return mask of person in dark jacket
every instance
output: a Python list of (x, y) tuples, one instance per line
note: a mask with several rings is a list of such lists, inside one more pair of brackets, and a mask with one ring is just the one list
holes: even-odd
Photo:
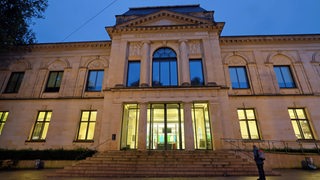
[(264, 159), (263, 159), (259, 157), (259, 150), (257, 146), (255, 145), (253, 145), (253, 149), (254, 159), (256, 163), (258, 169), (259, 175), (259, 179), (257, 180), (263, 180), (267, 179), (265, 177), (263, 165), (264, 165)]

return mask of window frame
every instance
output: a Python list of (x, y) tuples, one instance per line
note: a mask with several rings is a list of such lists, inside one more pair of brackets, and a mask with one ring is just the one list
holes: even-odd
[[(293, 75), (290, 65), (276, 65), (274, 66), (273, 67), (274, 71), (278, 85), (280, 89), (288, 89), (297, 88), (297, 87), (294, 76)], [(278, 67), (280, 72), (281, 77), (280, 80), (277, 73), (276, 68), (278, 69)], [(284, 75), (284, 68), (286, 68), (288, 74)], [(283, 82), (284, 85), (281, 85), (281, 81)], [(290, 83), (290, 78), (293, 81), (291, 82)]]
[[(140, 114), (140, 108), (139, 104), (131, 103), (125, 103), (123, 106), (122, 120), (121, 135), (120, 149), (123, 150), (133, 149), (137, 149), (138, 147), (138, 125)], [(134, 118), (129, 118), (132, 117), (132, 114), (136, 117)]]
[[(45, 141), (49, 128), (52, 115), (52, 111), (39, 111), (37, 117), (37, 118), (33, 126), (32, 133), (31, 131), (30, 141)], [(40, 124), (40, 130), (39, 134), (35, 134), (37, 129), (37, 125)], [(40, 115), (41, 113), (45, 113), (44, 116), (43, 121), (40, 120)], [(48, 118), (48, 114), (50, 114), (50, 118)], [(37, 136), (35, 135), (38, 135), (38, 138), (36, 138)], [(45, 128), (47, 128), (46, 130), (45, 132)], [(47, 127), (44, 126), (48, 125), (47, 126)], [(44, 133), (46, 134), (43, 134)]]
[(0, 134), (1, 136), (4, 127), (9, 115), (9, 111), (0, 111)]
[[(306, 108), (288, 108), (288, 111), (292, 127), (294, 131), (296, 138), (300, 140), (315, 140), (315, 137), (311, 126), (310, 121), (307, 116), (305, 109)], [(305, 132), (301, 129), (303, 129), (301, 126), (302, 121), (308, 122), (307, 123), (309, 131), (310, 134), (312, 138), (306, 138), (305, 136)], [(297, 110), (301, 110), (303, 112), (303, 116), (306, 118), (299, 118), (299, 116), (297, 112)], [(294, 127), (293, 122), (296, 122), (297, 127), (299, 131), (299, 136), (300, 134), (301, 138), (299, 138), (296, 130)], [(290, 115), (289, 109), (290, 110), (292, 110), (296, 118), (292, 118)]]
[[(98, 69), (100, 70), (89, 70), (88, 73), (86, 84), (86, 86), (85, 91), (88, 92), (98, 92), (102, 91), (104, 75), (104, 70), (102, 69)], [(96, 73), (94, 83), (93, 81), (94, 85), (93, 88), (95, 89), (90, 89), (89, 84), (91, 76), (92, 75), (90, 74), (95, 72)], [(102, 77), (100, 86), (100, 90), (99, 88), (98, 81), (99, 73), (102, 73)]]
[[(249, 75), (248, 77), (248, 75), (246, 66), (229, 66), (228, 68), (230, 79), (230, 81), (232, 89), (250, 89)], [(239, 74), (238, 72), (240, 69), (244, 71), (243, 72), (245, 76), (244, 79), (245, 77), (245, 82), (240, 82)], [(233, 81), (232, 75), (231, 74), (231, 70), (234, 69), (235, 69), (236, 73), (236, 79), (237, 77), (236, 81)], [(242, 87), (241, 83), (245, 83), (245, 87)], [(235, 82), (237, 85), (237, 87), (234, 86)]]
[[(64, 71), (50, 71), (48, 77), (45, 89), (45, 92), (59, 92), (60, 90), (61, 85), (63, 77)], [(54, 77), (50, 77), (55, 75), (52, 74), (56, 73), (57, 73), (57, 74), (54, 79), (54, 83), (53, 87), (49, 87), (50, 79)], [(58, 79), (61, 78), (60, 80)]]
[[(191, 108), (192, 123), (194, 143), (194, 148), (198, 150), (200, 149), (203, 150), (212, 150), (213, 148), (213, 137), (211, 123), (210, 112), (209, 107), (209, 103), (205, 102), (193, 102)], [(201, 112), (202, 116), (197, 116), (198, 112)], [(202, 130), (202, 132), (200, 131), (198, 130)], [(200, 137), (203, 136), (205, 137)]]
[[(178, 65), (176, 52), (172, 49), (168, 47), (161, 47), (154, 51), (152, 58), (152, 86), (155, 87), (173, 87), (178, 86), (179, 82), (178, 71)], [(164, 76), (161, 74), (165, 74), (168, 75), (168, 84), (164, 85), (163, 84), (166, 80), (166, 78), (163, 79)], [(168, 69), (161, 70), (166, 66), (168, 66)], [(157, 77), (159, 79), (154, 79)], [(158, 69), (155, 68), (158, 67)], [(158, 72), (157, 73), (157, 74), (154, 73)]]
[[(25, 72), (12, 72), (6, 86), (4, 93), (18, 93), (20, 89), (24, 76)], [(15, 75), (17, 75), (18, 76), (16, 81), (14, 81)], [(10, 87), (13, 86), (12, 88)]]
[[(204, 78), (203, 64), (202, 59), (189, 59), (189, 66), (190, 82), (191, 86), (204, 86), (205, 83)], [(198, 69), (197, 71), (200, 73), (201, 73), (201, 75), (199, 83), (195, 84), (192, 79), (197, 78), (199, 74), (193, 72), (191, 68), (192, 66), (191, 67), (191, 62), (199, 62), (200, 64), (201, 70)], [(193, 75), (197, 75), (195, 76), (193, 78)]]
[[(94, 140), (95, 128), (96, 130), (97, 115), (98, 111), (96, 110), (82, 110), (81, 113), (80, 121), (79, 122), (78, 129), (76, 137), (75, 142), (93, 142)], [(82, 124), (85, 124), (85, 137), (84, 139), (80, 139), (81, 127)], [(92, 139), (90, 138), (89, 140), (88, 136), (91, 124), (93, 124), (93, 128)], [(85, 111), (86, 112), (88, 112), (88, 119), (86, 120), (83, 119)], [(91, 115), (94, 111), (95, 115), (95, 120), (91, 120)]]
[[(237, 111), (237, 113), (239, 124), (240, 129), (241, 137), (243, 140), (261, 140), (262, 138), (261, 136), (259, 127), (257, 118), (255, 109), (253, 108), (238, 108)], [(244, 134), (243, 136), (241, 128), (241, 122), (245, 122), (246, 128), (245, 130), (247, 131), (248, 138), (244, 138)], [(254, 130), (251, 128), (250, 127), (249, 122), (254, 122), (255, 124), (255, 129), (257, 133), (256, 136), (258, 136), (258, 138), (252, 138)], [(254, 118), (255, 119), (249, 118), (248, 119), (248, 115), (247, 111), (249, 111), (249, 110), (253, 112)], [(243, 111), (244, 113), (244, 119), (241, 119), (239, 116), (239, 111)]]

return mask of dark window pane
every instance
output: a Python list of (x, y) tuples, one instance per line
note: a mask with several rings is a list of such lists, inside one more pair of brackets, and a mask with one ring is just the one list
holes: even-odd
[(248, 88), (247, 78), (245, 69), (243, 68), (237, 68), (237, 72), (239, 81), (239, 88)]
[(128, 87), (135, 87), (139, 86), (140, 80), (140, 61), (129, 61), (128, 66), (127, 84)]
[(12, 73), (8, 82), (7, 86), (5, 90), (5, 93), (16, 93), (18, 92), (22, 82), (24, 76), (24, 72), (15, 72), (13, 73)]
[(231, 79), (232, 88), (236, 89), (239, 88), (243, 89), (248, 88), (249, 88), (249, 84), (245, 67), (229, 67), (230, 81)]
[(105, 71), (98, 71), (97, 76), (96, 84), (96, 88), (99, 92), (102, 88), (103, 80), (104, 72)]
[(191, 85), (204, 85), (203, 74), (202, 66), (202, 62), (201, 59), (196, 59), (198, 60), (193, 59), (195, 60), (191, 60), (189, 61), (190, 73), (190, 77)]
[(177, 76), (177, 62), (175, 60), (171, 60), (173, 61), (170, 61), (170, 84), (171, 86), (175, 86), (178, 85)]
[(153, 65), (153, 86), (158, 86), (162, 85), (160, 83), (160, 64), (159, 62), (155, 62), (154, 60)]
[(63, 75), (63, 71), (59, 71), (54, 72), (50, 72), (47, 83), (45, 91), (48, 92), (58, 92), (60, 88), (61, 82)]
[(293, 79), (289, 66), (274, 66), (274, 69), (278, 83), (279, 87), (282, 88), (295, 88), (296, 86)]
[(169, 78), (170, 75), (169, 72), (170, 74), (169, 67), (169, 62), (160, 62), (160, 77), (161, 83), (163, 86), (167, 86), (170, 85), (169, 80), (170, 76)]
[(89, 70), (89, 75), (88, 77), (86, 91), (101, 91), (102, 87), (104, 72), (103, 70), (91, 70), (90, 72)]

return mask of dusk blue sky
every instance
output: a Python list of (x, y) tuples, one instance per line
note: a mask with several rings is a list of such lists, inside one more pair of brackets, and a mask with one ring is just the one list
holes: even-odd
[[(45, 13), (45, 19), (38, 19), (34, 21), (33, 29), (36, 34), (38, 43), (62, 42), (93, 41), (111, 40), (105, 30), (105, 26), (111, 26), (115, 24), (115, 15), (119, 15), (124, 13), (131, 7), (163, 6), (199, 4), (203, 9), (215, 11), (214, 17), (216, 22), (224, 22), (226, 23), (221, 36), (261, 35), (296, 34), (320, 34), (320, 0), (49, 0), (49, 5)], [(92, 18), (81, 30), (79, 27)], [(100, 12), (105, 8), (104, 12)]]

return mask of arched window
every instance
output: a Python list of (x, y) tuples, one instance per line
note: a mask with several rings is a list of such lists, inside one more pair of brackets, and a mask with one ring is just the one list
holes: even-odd
[(168, 48), (161, 48), (157, 50), (156, 50), (153, 55), (153, 65), (152, 86), (177, 86), (178, 84), (177, 67), (177, 63), (176, 54), (172, 49)]

